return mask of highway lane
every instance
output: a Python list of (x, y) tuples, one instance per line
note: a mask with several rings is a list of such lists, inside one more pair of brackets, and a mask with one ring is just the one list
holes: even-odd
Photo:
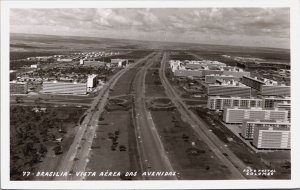
[[(153, 59), (157, 59), (158, 53), (155, 57), (148, 61), (146, 65), (137, 73), (136, 78), (134, 97), (135, 99), (134, 107), (136, 115), (136, 129), (138, 140), (138, 147), (140, 155), (141, 167), (142, 172), (154, 171), (158, 171), (173, 172), (174, 170), (169, 160), (166, 152), (164, 148), (159, 135), (152, 118), (151, 113), (147, 110), (146, 106), (145, 87), (145, 79), (147, 71), (153, 63)], [(147, 176), (148, 177), (143, 176), (143, 179), (158, 180), (177, 179), (177, 177), (175, 176), (151, 177)]]
[(68, 172), (71, 174), (66, 177), (55, 177), (54, 180), (82, 180), (85, 178), (81, 176), (76, 177), (74, 172), (79, 171), (85, 171), (86, 166), (89, 160), (89, 155), (91, 148), (92, 142), (95, 135), (96, 128), (98, 127), (98, 120), (101, 114), (104, 110), (104, 106), (105, 106), (109, 97), (109, 91), (123, 74), (130, 69), (144, 61), (154, 53), (149, 55), (115, 74), (103, 87), (99, 92), (99, 93), (92, 103), (90, 108), (86, 112), (86, 116), (82, 123), (78, 128), (78, 130), (73, 142), (70, 147), (68, 151), (62, 160), (58, 167), (57, 172)]
[(206, 123), (197, 116), (191, 111), (188, 108), (185, 104), (180, 98), (180, 97), (169, 82), (165, 75), (166, 59), (166, 54), (165, 52), (163, 58), (161, 62), (161, 67), (159, 73), (160, 78), (168, 96), (176, 106), (181, 115), (185, 117), (187, 122), (189, 123), (196, 133), (200, 139), (201, 139), (205, 142), (224, 165), (226, 165), (232, 174), (232, 179), (246, 179), (242, 172), (247, 166), (233, 153), (228, 149), (222, 141), (211, 132), (210, 133), (209, 128)]

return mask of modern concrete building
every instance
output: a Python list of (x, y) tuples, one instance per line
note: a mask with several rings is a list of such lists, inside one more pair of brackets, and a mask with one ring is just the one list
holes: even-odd
[(269, 96), (271, 97), (264, 96), (263, 98), (262, 96), (263, 104), (263, 108), (267, 109), (271, 109), (275, 108), (276, 103), (283, 103), (290, 104), (291, 102), (291, 101), (290, 97), (281, 97)]
[(111, 59), (111, 64), (116, 65), (116, 63), (118, 67), (122, 67), (128, 65), (128, 59)]
[(280, 128), (285, 128), (289, 129), (291, 125), (290, 122), (286, 121), (282, 121), (270, 120), (269, 121), (265, 120), (244, 120), (242, 125), (242, 129), (241, 134), (243, 138), (248, 139), (253, 139), (254, 129), (257, 128), (269, 127)]
[(253, 78), (249, 76), (243, 76), (242, 81), (242, 83), (258, 91), (262, 90), (261, 89), (261, 86), (265, 84), (262, 80), (260, 80), (257, 78)]
[(28, 92), (28, 82), (21, 82), (11, 81), (10, 84), (10, 94), (27, 94)]
[(42, 89), (42, 93), (46, 93), (61, 94), (66, 94), (81, 95), (85, 95), (87, 92), (87, 84), (85, 83), (75, 83), (77, 82), (72, 83), (68, 82), (63, 82), (51, 81), (49, 82), (43, 82)]
[(93, 67), (102, 66), (106, 66), (106, 63), (101, 61), (86, 60), (83, 60), (83, 64), (81, 65), (86, 66), (95, 66)]
[(281, 103), (277, 102), (276, 104), (275, 102), (275, 108), (277, 108), (279, 110), (284, 110), (288, 111), (288, 118), (290, 121), (291, 115), (291, 104), (286, 102)]
[(258, 149), (290, 149), (291, 147), (291, 137), (290, 128), (280, 127), (256, 127), (258, 128), (254, 128), (253, 141), (253, 145)]
[(242, 83), (256, 90), (263, 96), (290, 96), (290, 86), (282, 85), (280, 85), (275, 81), (267, 79), (262, 79), (254, 78), (247, 76), (243, 76), (242, 81)]
[(265, 110), (261, 108), (241, 109), (235, 107), (233, 108), (225, 108), (223, 114), (223, 120), (225, 123), (232, 124), (240, 124), (245, 120), (279, 120), (284, 121), (288, 120), (288, 111), (284, 110), (280, 110), (276, 109), (272, 110)]
[(262, 96), (290, 96), (291, 91), (290, 86), (282, 85), (262, 85), (261, 88), (260, 92)]
[(251, 98), (233, 97), (215, 96), (208, 96), (207, 107), (208, 109), (213, 110), (223, 110), (226, 108), (234, 107), (243, 108), (262, 107), (262, 99), (256, 98)]
[(84, 65), (84, 60), (82, 59), (80, 59), (80, 65)]
[(74, 60), (71, 58), (57, 58), (57, 61), (60, 62), (70, 62)]
[(33, 68), (36, 69), (40, 66), (38, 64), (34, 64), (29, 66), (31, 67), (29, 68)]
[(175, 76), (178, 77), (190, 77), (188, 76), (197, 77), (202, 77), (203, 75), (203, 71), (201, 70), (175, 70), (174, 73)]
[(226, 64), (221, 62), (204, 60), (202, 61), (184, 61), (184, 62), (176, 60), (172, 60), (169, 62), (172, 70), (175, 76), (180, 77), (190, 77), (188, 76), (197, 77), (204, 77), (207, 75), (213, 75), (211, 74), (220, 75), (230, 75), (238, 78), (242, 78), (244, 76), (250, 76), (250, 73), (243, 70), (239, 68), (235, 67), (226, 66)]
[(221, 62), (208, 60), (202, 60), (200, 61), (192, 60), (190, 61), (186, 61), (183, 63), (187, 69), (199, 69), (203, 67), (204, 66), (210, 66), (225, 67), (226, 65), (226, 64)]
[(91, 74), (93, 75), (89, 75), (87, 81), (87, 88), (92, 88), (96, 86), (97, 80), (97, 75), (95, 74)]
[(222, 83), (220, 84), (209, 84), (207, 87), (207, 94), (210, 96), (214, 95), (217, 96), (224, 96), (243, 97), (250, 97), (251, 95), (251, 88), (242, 84), (238, 82), (234, 81), (230, 80), (232, 81), (222, 81)]

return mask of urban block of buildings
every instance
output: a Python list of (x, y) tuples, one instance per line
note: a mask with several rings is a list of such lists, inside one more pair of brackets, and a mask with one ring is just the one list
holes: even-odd
[(115, 65), (116, 63), (118, 67), (123, 67), (127, 65), (128, 65), (128, 59), (111, 59), (111, 64)]
[(281, 84), (281, 85), (276, 81), (271, 80), (267, 79), (258, 79), (256, 76), (255, 78), (247, 76), (243, 76), (242, 81), (242, 83), (256, 90), (263, 96), (290, 96), (290, 86), (285, 85)]
[(197, 77), (204, 77), (207, 75), (213, 75), (211, 74), (220, 75), (230, 75), (238, 78), (242, 78), (244, 76), (250, 76), (250, 73), (245, 71), (244, 70), (237, 67), (234, 67), (226, 66), (226, 64), (215, 61), (204, 60), (202, 61), (185, 61), (171, 60), (169, 63), (172, 71), (176, 77), (190, 77), (188, 76)]

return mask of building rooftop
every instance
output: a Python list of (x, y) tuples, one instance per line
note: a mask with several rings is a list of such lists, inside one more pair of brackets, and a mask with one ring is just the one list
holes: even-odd
[(233, 80), (231, 80), (227, 81), (222, 79), (218, 79), (218, 82), (220, 83), (210, 84), (208, 85), (211, 86), (231, 86), (240, 87), (251, 88), (245, 85), (240, 82)]

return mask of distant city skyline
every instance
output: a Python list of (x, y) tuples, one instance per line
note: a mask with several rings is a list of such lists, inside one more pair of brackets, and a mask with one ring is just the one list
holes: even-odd
[(289, 49), (290, 43), (290, 15), (289, 8), (180, 8), (176, 9), (172, 8), (142, 8), (134, 9), (130, 8), (126, 9), (122, 8), (106, 9), (69, 9), (11, 9), (10, 16), (10, 29), (11, 33), (22, 33), (69, 36), (82, 36), (108, 38), (115, 38), (154, 41), (159, 41), (197, 43), (228, 45), (285, 48)]

